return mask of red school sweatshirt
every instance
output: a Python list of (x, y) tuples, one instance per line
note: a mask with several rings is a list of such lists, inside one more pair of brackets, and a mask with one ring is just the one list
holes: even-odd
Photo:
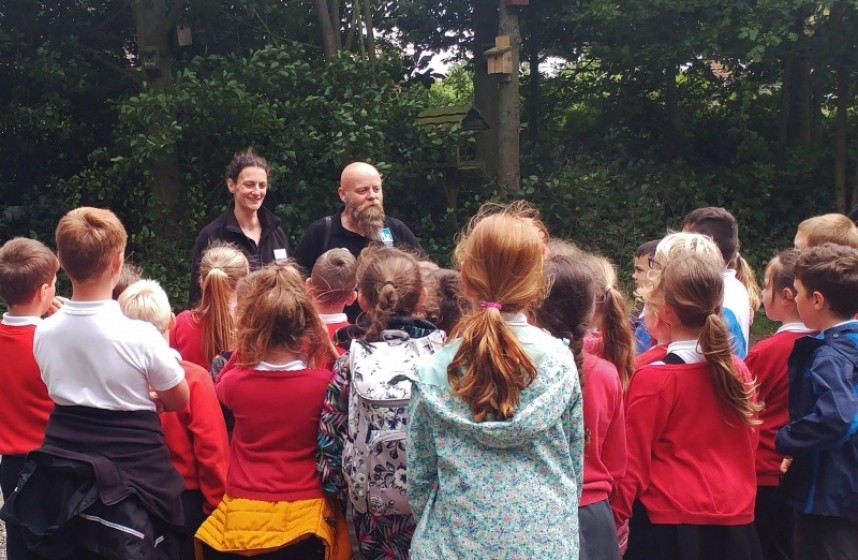
[(182, 358), (195, 364), (207, 370), (211, 367), (211, 362), (206, 359), (203, 352), (204, 321), (197, 321), (191, 311), (187, 310), (180, 313), (176, 318), (176, 323), (170, 333), (169, 341), (170, 347), (178, 351)]
[(779, 428), (789, 423), (788, 396), (788, 360), (796, 340), (813, 333), (807, 330), (783, 330), (754, 346), (744, 360), (757, 383), (758, 400), (764, 404), (765, 408), (759, 415), (763, 423), (759, 428), (760, 435), (756, 459), (757, 486), (778, 486), (781, 478), (780, 465), (784, 456), (775, 450), (774, 438)]
[(583, 366), (585, 377), (583, 397), (584, 425), (588, 435), (584, 456), (583, 489), (579, 507), (590, 505), (610, 498), (625, 472), (627, 458), (622, 387), (616, 367), (608, 361), (586, 353)]
[(0, 387), (0, 427), (0, 455), (12, 455), (25, 454), (34, 449), (40, 447), (44, 438), (44, 430), (50, 415), (54, 408), (33, 353), (35, 324), (15, 325), (0, 324)]
[(235, 415), (235, 428), (232, 437), (230, 463), (227, 478), (227, 493), (233, 497), (267, 501), (290, 501), (323, 498), (321, 480), (316, 468), (317, 439), (322, 405), (332, 372), (319, 369), (265, 371), (238, 367), (223, 371), (215, 387), (219, 400)]
[[(634, 374), (625, 396), (628, 461), (627, 472), (612, 500), (615, 516), (620, 524), (630, 518), (634, 500), (640, 499), (654, 524), (744, 525), (753, 522), (756, 492), (755, 451), (758, 441), (758, 432), (743, 422), (715, 393), (708, 363), (645, 365)], [(750, 374), (742, 361), (733, 356), (734, 365), (746, 381), (750, 379)]]
[[(348, 327), (351, 323), (347, 321), (342, 321), (338, 322), (330, 323), (325, 323), (329, 336), (333, 342), (335, 340), (335, 335), (338, 330), (342, 328)], [(336, 345), (336, 349), (339, 355), (343, 355), (346, 351), (346, 350)]]
[(169, 450), (172, 463), (184, 480), (186, 490), (200, 490), (205, 500), (203, 507), (205, 513), (210, 514), (219, 504), (225, 491), (229, 456), (229, 446), (223, 414), (209, 373), (202, 367), (182, 359), (180, 363), (184, 370), (189, 389), (189, 401), (181, 411), (161, 412), (160, 417), (166, 445)]
[(661, 361), (667, 354), (667, 345), (656, 345), (643, 352), (634, 357), (634, 366), (635, 370), (647, 365), (651, 364), (657, 361)]

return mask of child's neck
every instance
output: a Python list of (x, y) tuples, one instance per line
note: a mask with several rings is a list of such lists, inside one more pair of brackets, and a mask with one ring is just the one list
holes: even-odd
[(263, 354), (262, 361), (273, 364), (284, 364), (298, 360), (304, 360), (306, 356), (283, 348), (276, 347), (267, 349)]
[(798, 313), (797, 308), (792, 309), (794, 310), (786, 311), (784, 312), (781, 318), (781, 324), (796, 323), (803, 323), (803, 322)]
[(670, 340), (674, 342), (690, 340), (698, 340), (704, 328), (693, 328), (678, 324), (676, 325), (671, 325), (670, 330)]
[(71, 301), (83, 302), (108, 300), (112, 299), (113, 285), (101, 279), (96, 279), (82, 283), (78, 283), (72, 282), (72, 294)]
[(42, 309), (42, 305), (38, 303), (28, 303), (30, 304), (9, 305), (6, 313), (10, 316), (19, 317), (40, 317), (45, 313)]
[(318, 303), (314, 302), (314, 306), (316, 310), (319, 315), (329, 315), (340, 314), (344, 312), (344, 307), (341, 303), (337, 303), (325, 305)]

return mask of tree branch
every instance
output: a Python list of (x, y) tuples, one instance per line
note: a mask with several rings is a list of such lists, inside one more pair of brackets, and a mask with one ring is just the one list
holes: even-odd
[(104, 67), (118, 73), (125, 78), (131, 81), (137, 85), (141, 85), (145, 81), (143, 76), (139, 73), (129, 68), (125, 68), (108, 59), (96, 49), (84, 45), (80, 45), (80, 48), (85, 52), (89, 54), (93, 59)]
[[(236, 22), (250, 29), (260, 32), (269, 34), (273, 38), (285, 43), (287, 43), (304, 46), (322, 51), (322, 48), (316, 45), (305, 43), (284, 37), (274, 33), (266, 26), (262, 28), (250, 24), (226, 10), (221, 9), (220, 13), (230, 18)], [(264, 26), (264, 22), (261, 22)]]
[(188, 0), (173, 0), (171, 6), (164, 19), (164, 28), (166, 32), (177, 23), (179, 17), (183, 14), (188, 3)]

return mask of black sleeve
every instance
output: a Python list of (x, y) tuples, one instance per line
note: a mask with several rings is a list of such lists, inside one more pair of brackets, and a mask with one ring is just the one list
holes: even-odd
[(308, 227), (299, 242), (293, 254), (296, 261), (306, 272), (308, 276), (316, 260), (321, 255), (324, 233), (324, 219), (315, 222)]
[(394, 241), (396, 245), (401, 245), (409, 248), (413, 250), (419, 259), (427, 259), (428, 257), (426, 253), (421, 246), (419, 241), (410, 229), (402, 222), (396, 219), (393, 223), (395, 227)]

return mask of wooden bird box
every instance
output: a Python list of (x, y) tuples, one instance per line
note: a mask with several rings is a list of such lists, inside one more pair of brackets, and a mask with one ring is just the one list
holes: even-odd
[(489, 49), (484, 52), (488, 65), (488, 74), (513, 74), (513, 56), (510, 38), (509, 36), (497, 36), (495, 42), (495, 47)]
[(505, 0), (505, 5), (508, 7), (523, 7), (529, 5), (529, 0)]
[(182, 47), (189, 46), (193, 44), (192, 30), (190, 26), (186, 24), (181, 23), (176, 26), (177, 40), (178, 46)]

